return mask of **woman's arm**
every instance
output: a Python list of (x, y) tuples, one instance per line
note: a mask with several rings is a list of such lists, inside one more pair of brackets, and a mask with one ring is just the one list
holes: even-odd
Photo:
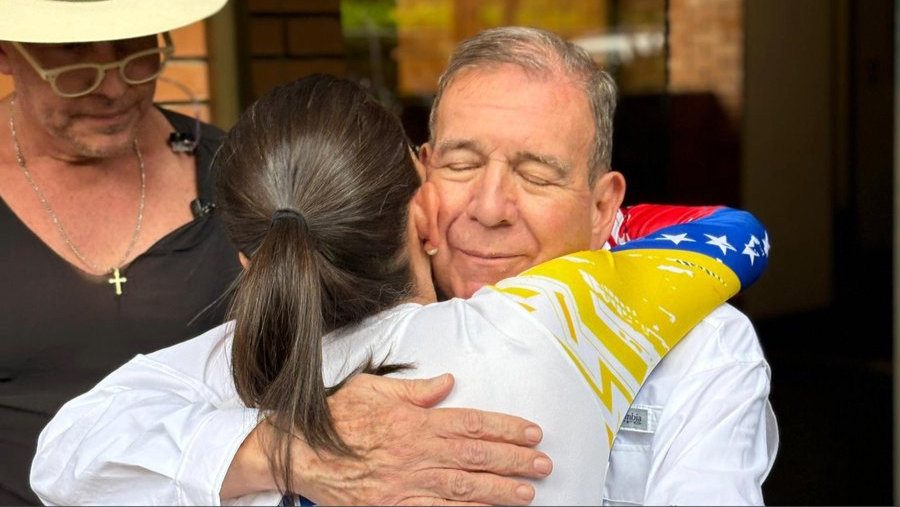
[(645, 236), (614, 247), (612, 251), (583, 252), (553, 260), (535, 267), (518, 276), (498, 283), (496, 288), (516, 300), (558, 340), (606, 409), (610, 443), (640, 387), (655, 366), (686, 334), (714, 309), (757, 280), (766, 266), (769, 247), (766, 229), (749, 213), (729, 208), (716, 208), (702, 214), (686, 213), (696, 209), (682, 208), (669, 215), (683, 222), (661, 227), (663, 222), (636, 224)]
[(725, 263), (739, 277), (742, 288), (748, 287), (758, 279), (766, 268), (770, 246), (768, 234), (763, 225), (749, 212), (723, 206), (703, 206), (699, 207), (644, 204), (623, 209), (619, 214), (611, 237), (607, 243), (615, 250), (647, 249), (660, 250), (664, 249), (696, 252)]

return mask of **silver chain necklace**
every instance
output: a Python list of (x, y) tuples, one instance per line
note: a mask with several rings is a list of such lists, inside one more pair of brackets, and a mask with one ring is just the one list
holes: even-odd
[(136, 137), (133, 142), (133, 150), (138, 160), (141, 180), (138, 214), (136, 226), (126, 250), (115, 266), (110, 266), (105, 270), (94, 263), (85, 258), (72, 241), (62, 225), (59, 219), (27, 168), (17, 137), (13, 112), (15, 101), (15, 95), (10, 99), (9, 110), (9, 124), (17, 163), (62, 237), (69, 248), (78, 259), (95, 273), (105, 273), (113, 276), (107, 280), (109, 284), (115, 285), (115, 295), (122, 296), (122, 284), (127, 282), (127, 278), (121, 276), (120, 270), (132, 252), (141, 231), (145, 204), (145, 168), (141, 152)]

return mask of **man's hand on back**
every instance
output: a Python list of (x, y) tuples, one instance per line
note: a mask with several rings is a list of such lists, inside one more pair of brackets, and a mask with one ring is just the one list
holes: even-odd
[(481, 504), (526, 505), (533, 499), (534, 489), (530, 484), (510, 476), (537, 478), (547, 476), (552, 466), (548, 456), (531, 448), (541, 440), (541, 431), (535, 424), (517, 417), (469, 409), (429, 409), (451, 392), (454, 379), (449, 375), (423, 380), (403, 380), (359, 374), (331, 397), (329, 402), (338, 432), (361, 459), (356, 459), (315, 454), (299, 440), (295, 446), (297, 478), (295, 489), (317, 503), (347, 505), (443, 505), (475, 503)]

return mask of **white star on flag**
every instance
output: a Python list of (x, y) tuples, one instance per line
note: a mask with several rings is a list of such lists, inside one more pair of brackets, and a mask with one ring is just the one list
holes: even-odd
[(768, 236), (768, 232), (766, 231), (763, 241), (764, 254), (767, 256), (769, 255), (770, 247), (769, 239)]
[(696, 241), (687, 237), (687, 233), (683, 233), (675, 235), (666, 234), (662, 234), (657, 240), (667, 240), (672, 242), (676, 245), (679, 245), (682, 241), (689, 242), (694, 242)]
[(708, 244), (719, 247), (722, 251), (723, 255), (727, 255), (727, 250), (729, 249), (736, 252), (736, 248), (729, 244), (726, 235), (720, 236), (715, 236), (707, 234), (703, 234), (711, 240), (705, 243)]
[(756, 250), (756, 246), (761, 244), (758, 238), (753, 235), (750, 236), (750, 241), (744, 245), (743, 255), (746, 255), (750, 258), (751, 266), (754, 264), (755, 258), (760, 255)]

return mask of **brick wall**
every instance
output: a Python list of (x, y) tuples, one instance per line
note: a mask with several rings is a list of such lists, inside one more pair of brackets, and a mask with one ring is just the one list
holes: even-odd
[[(198, 114), (203, 121), (210, 121), (210, 89), (206, 37), (206, 23), (201, 21), (173, 31), (171, 35), (176, 48), (175, 57), (167, 66), (157, 86), (156, 101), (169, 108), (191, 116)], [(172, 84), (169, 80), (178, 84)]]
[(249, 62), (249, 100), (253, 100), (269, 89), (279, 84), (314, 73), (324, 73), (346, 77), (347, 67), (345, 59), (344, 42), (340, 20), (340, 0), (243, 0), (247, 15), (240, 18), (238, 23), (246, 23), (249, 36), (248, 58)]
[[(207, 60), (206, 35), (206, 23), (201, 21), (172, 31), (172, 40), (175, 44), (175, 57), (167, 66), (156, 88), (156, 101), (169, 108), (191, 116), (198, 113), (203, 121), (210, 121), (209, 100), (209, 66)], [(169, 80), (179, 84), (174, 86)]]
[(669, 90), (674, 93), (711, 92), (717, 97), (724, 110), (735, 123), (740, 121), (743, 102), (743, 74), (744, 0), (670, 0), (669, 7)]

